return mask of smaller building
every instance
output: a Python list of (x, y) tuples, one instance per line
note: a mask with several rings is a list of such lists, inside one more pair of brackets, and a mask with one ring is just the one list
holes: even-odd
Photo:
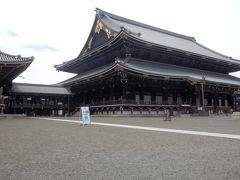
[(71, 92), (66, 88), (59, 85), (51, 85), (34, 84), (14, 83), (11, 82), (24, 71), (28, 68), (34, 59), (33, 57), (22, 57), (19, 55), (16, 56), (4, 53), (0, 51), (0, 113), (13, 114), (24, 114), (32, 116), (61, 116), (69, 114), (70, 110), (69, 109), (70, 98)]
[(7, 107), (6, 108), (6, 104), (8, 101), (9, 95), (8, 91), (9, 92), (12, 86), (12, 80), (16, 78), (16, 77), (28, 68), (34, 59), (34, 57), (22, 57), (19, 55), (11, 55), (0, 51), (0, 113), (3, 113)]
[(71, 92), (66, 88), (61, 86), (55, 85), (30, 84), (17, 83), (13, 83), (12, 88), (10, 92), (10, 98), (8, 104), (9, 113), (20, 114), (24, 114), (32, 116), (61, 116), (68, 115), (69, 113), (69, 108), (70, 98)]

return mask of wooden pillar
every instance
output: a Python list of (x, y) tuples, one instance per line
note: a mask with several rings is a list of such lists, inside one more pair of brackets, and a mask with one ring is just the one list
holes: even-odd
[(69, 117), (70, 109), (70, 95), (68, 95), (68, 105), (67, 114)]
[(125, 103), (126, 99), (126, 91), (127, 87), (126, 89), (126, 84), (124, 83), (122, 83), (122, 103)]
[(16, 114), (16, 98), (17, 98), (16, 94), (14, 94), (14, 114)]
[(143, 99), (144, 101), (144, 90), (143, 85), (141, 85), (140, 90), (140, 104), (143, 104), (141, 103), (142, 101)]
[(217, 92), (215, 92), (213, 98), (214, 102), (213, 107), (213, 113), (217, 113), (217, 103), (218, 97)]
[(169, 105), (172, 105), (173, 103), (173, 94), (168, 94), (168, 100), (167, 100)]
[(127, 78), (127, 74), (123, 72), (121, 72), (120, 77), (120, 81), (122, 89), (122, 98), (121, 99), (123, 104), (126, 100), (126, 94), (128, 79)]
[(113, 91), (114, 85), (110, 85), (109, 88), (110, 86), (110, 91), (109, 98), (110, 104), (113, 104)]
[(201, 106), (201, 94), (197, 94), (196, 97), (196, 106), (199, 107)]

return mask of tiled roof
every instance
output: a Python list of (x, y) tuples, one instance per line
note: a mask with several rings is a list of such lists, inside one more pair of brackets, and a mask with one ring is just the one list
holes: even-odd
[(69, 95), (72, 93), (66, 88), (61, 86), (55, 85), (51, 85), (33, 84), (17, 83), (13, 83), (12, 86), (11, 92), (16, 93), (33, 94), (37, 94), (54, 95)]
[(34, 57), (22, 57), (19, 55), (11, 55), (0, 51), (0, 63), (7, 63), (12, 64), (27, 63), (32, 62), (34, 59)]
[(202, 70), (173, 65), (168, 64), (160, 63), (144, 60), (133, 58), (126, 58), (123, 62), (122, 60), (115, 62), (116, 63), (97, 69), (99, 70), (90, 71), (86, 73), (77, 75), (74, 77), (60, 83), (58, 84), (65, 86), (71, 84), (77, 83), (98, 77), (102, 76), (107, 73), (113, 70), (116, 66), (120, 65), (125, 69), (134, 73), (143, 75), (144, 74), (150, 76), (154, 78), (168, 78), (193, 81), (201, 82), (204, 76), (206, 82), (209, 83), (228, 85), (235, 86), (240, 86), (240, 78), (239, 78), (226, 74), (219, 73)]
[[(192, 37), (176, 33), (152, 26), (135, 21), (122, 17), (112, 14), (97, 8), (96, 11), (96, 17), (93, 25), (92, 30), (96, 31), (97, 25), (97, 21), (101, 23), (102, 28), (104, 27), (106, 31), (113, 33), (113, 38), (111, 38), (106, 42), (100, 45), (99, 49), (95, 48), (85, 51), (85, 46), (86, 46), (92, 43), (91, 32), (89, 36), (87, 41), (83, 49), (77, 58), (71, 60), (58, 65), (54, 66), (57, 70), (74, 73), (79, 73), (79, 67), (81, 63), (85, 64), (86, 60), (89, 56), (91, 59), (93, 54), (98, 54), (99, 52), (103, 52), (104, 48), (111, 49), (112, 45), (118, 41), (113, 42), (119, 38), (129, 39), (129, 42), (143, 45), (143, 47), (152, 47), (155, 49), (166, 49), (166, 51), (173, 51), (173, 53), (180, 53), (184, 56), (192, 58), (196, 57), (206, 63), (215, 64), (219, 66), (224, 66), (225, 70), (224, 71), (228, 73), (231, 72), (235, 72), (240, 70), (240, 60), (235, 59), (217, 52), (209, 48), (202, 45), (196, 41), (194, 37)], [(161, 59), (158, 60), (161, 62)]]
[(183, 79), (187, 80), (200, 82), (204, 79), (207, 83), (221, 84), (228, 85), (239, 86), (240, 84), (240, 78), (231, 75), (214, 72), (203, 70), (196, 69), (173, 65), (161, 63), (153, 62), (149, 62), (149, 61), (132, 58), (128, 58), (127, 63), (120, 63), (128, 69), (142, 74), (146, 74), (150, 76), (159, 77), (167, 77), (165, 78), (171, 77), (169, 78)]
[(228, 56), (226, 56), (210, 49), (196, 42), (195, 38), (179, 34), (155, 27), (138, 22), (125, 18), (106, 12), (99, 9), (96, 9), (97, 16), (104, 24), (115, 32), (120, 33), (118, 32), (124, 31), (130, 35), (134, 36), (137, 39), (141, 41), (151, 43), (169, 48), (194, 54), (208, 57), (234, 63), (240, 64), (240, 61), (234, 59)]

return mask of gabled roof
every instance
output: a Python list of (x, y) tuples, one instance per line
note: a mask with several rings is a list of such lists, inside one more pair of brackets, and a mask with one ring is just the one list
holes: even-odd
[[(193, 37), (183, 35), (165, 30), (128, 19), (97, 9), (96, 10), (96, 16), (89, 36), (81, 52), (78, 57), (72, 60), (64, 62), (61, 64), (53, 66), (58, 70), (75, 73), (82, 73), (82, 71), (89, 71), (91, 67), (87, 65), (96, 61), (103, 63), (100, 65), (105, 65), (111, 61), (97, 61), (100, 59), (95, 57), (102, 57), (112, 50), (116, 49), (128, 43), (136, 44), (136, 46), (148, 49), (151, 48), (155, 52), (165, 51), (168, 53), (177, 54), (181, 54), (182, 60), (187, 59), (186, 64), (189, 56), (189, 60), (193, 59), (199, 61), (203, 61), (203, 64), (215, 65), (223, 70), (218, 72), (226, 73), (238, 71), (240, 70), (240, 61), (221, 54), (206, 47), (196, 42), (195, 38)], [(104, 31), (108, 38), (96, 39), (94, 38), (100, 36), (100, 32)], [(123, 57), (120, 50), (119, 54), (112, 58), (113, 62), (115, 57)], [(91, 68), (97, 68), (93, 64)], [(161, 62), (161, 57), (158, 61)], [(147, 58), (148, 60), (152, 60)]]
[(10, 82), (14, 79), (20, 74), (33, 62), (34, 58), (32, 57), (22, 57), (19, 55), (11, 55), (0, 51), (0, 84), (8, 82)]
[(66, 88), (61, 86), (55, 85), (51, 85), (33, 84), (17, 83), (13, 83), (12, 86), (11, 92), (13, 93), (26, 94), (36, 94), (53, 95), (69, 95), (72, 93)]
[(22, 57), (19, 55), (11, 55), (0, 51), (0, 63), (9, 64), (16, 64), (27, 63), (31, 63), (34, 59), (34, 57)]
[(137, 75), (145, 77), (160, 79), (176, 80), (180, 80), (198, 82), (202, 82), (204, 77), (204, 81), (209, 84), (216, 84), (224, 86), (229, 86), (240, 87), (240, 78), (239, 78), (226, 74), (219, 73), (202, 70), (173, 65), (155, 62), (133, 58), (129, 58), (121, 59), (117, 60), (112, 64), (81, 74), (77, 75), (74, 77), (60, 83), (59, 85), (67, 86), (73, 84), (77, 84), (82, 82), (91, 80), (95, 80), (101, 77), (103, 77), (115, 72), (117, 67), (126, 72)]
[(115, 15), (99, 9), (96, 9), (96, 15), (100, 21), (113, 31), (117, 33), (124, 31), (130, 35), (135, 37), (136, 39), (147, 43), (151, 43), (155, 45), (159, 45), (168, 48), (172, 48), (172, 49), (186, 52), (205, 57), (208, 57), (229, 62), (234, 63), (240, 64), (240, 61), (227, 56), (223, 55), (204, 46), (196, 42), (195, 38), (179, 34), (148, 25), (128, 19)]

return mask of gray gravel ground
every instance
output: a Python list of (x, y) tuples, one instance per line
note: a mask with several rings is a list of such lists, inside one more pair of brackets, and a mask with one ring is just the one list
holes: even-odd
[[(91, 117), (92, 121), (99, 122), (108, 123), (123, 124), (141, 126), (155, 127), (164, 128), (180, 129), (185, 130), (201, 131), (217, 133), (236, 134), (240, 134), (240, 119), (234, 119), (230, 117), (232, 116), (217, 116), (201, 117), (195, 116), (197, 117), (186, 118), (174, 117), (173, 116), (172, 121), (163, 121), (163, 117), (93, 117), (95, 116)], [(68, 117), (64, 119), (76, 120), (79, 120), (79, 117)]]
[[(240, 141), (230, 139), (198, 136), (149, 131), (92, 125), (82, 127), (74, 123), (49, 121), (25, 118), (27, 119), (0, 119), (0, 180), (11, 179), (15, 180), (42, 179), (46, 180), (51, 179), (142, 179), (203, 179), (210, 180), (233, 179), (240, 180)], [(176, 118), (171, 122), (164, 122), (158, 118), (98, 118), (94, 117), (93, 121), (160, 127), (227, 133), (240, 134), (240, 120), (233, 120), (228, 117), (190, 118)]]

